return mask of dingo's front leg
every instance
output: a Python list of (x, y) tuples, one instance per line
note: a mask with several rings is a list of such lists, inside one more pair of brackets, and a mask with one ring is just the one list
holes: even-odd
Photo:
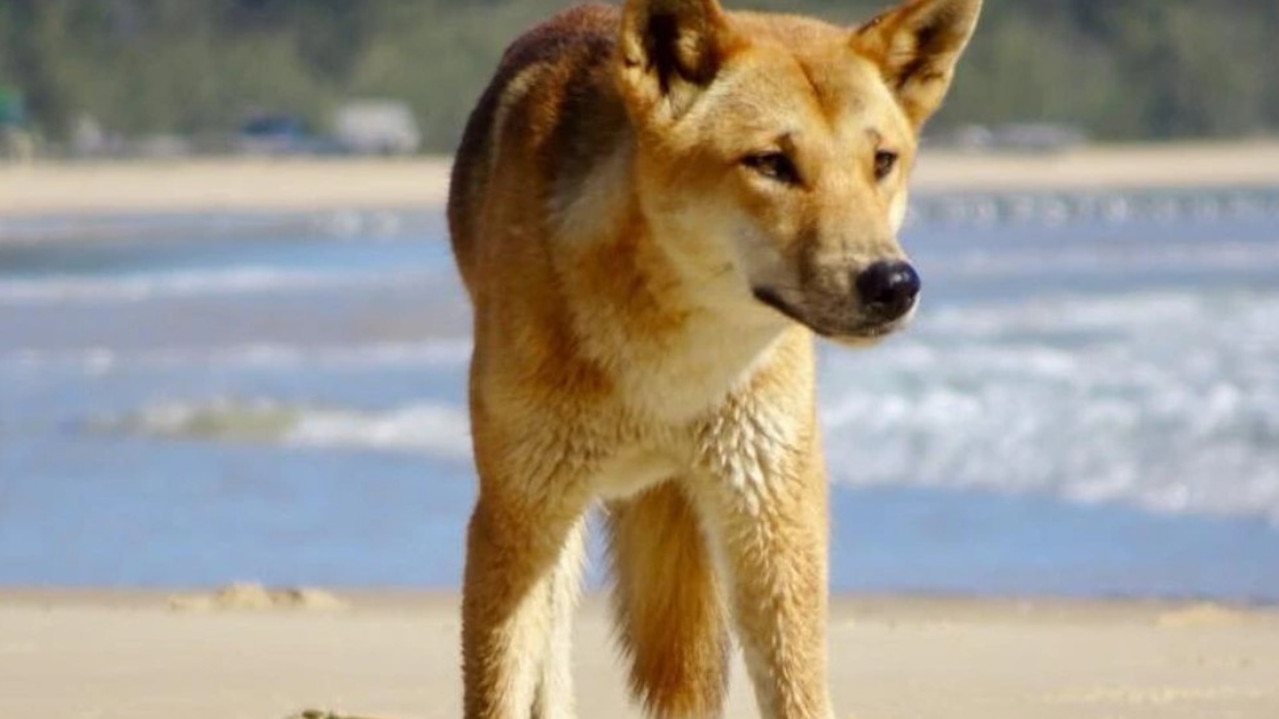
[(537, 684), (532, 714), (532, 719), (569, 719), (574, 716), (575, 701), (571, 669), (571, 642), (573, 613), (576, 607), (580, 589), (581, 571), (585, 553), (585, 519), (580, 519), (572, 530), (548, 581), (547, 592), (549, 628), (546, 634), (546, 647)]
[(555, 624), (568, 620), (572, 591), (565, 586), (577, 573), (571, 566), (581, 542), (577, 534), (583, 507), (561, 497), (517, 497), (483, 488), (469, 525), (463, 596), (463, 636), (464, 716), (468, 719), (528, 719), (535, 710), (539, 719), (567, 719), (573, 700), (560, 694), (572, 691), (564, 664), (567, 660), (563, 629)]
[(816, 448), (773, 447), (747, 444), (726, 445), (737, 454), (722, 456), (718, 471), (702, 479), (694, 490), (719, 563), (760, 710), (764, 719), (831, 719), (826, 660), (827, 526), (825, 480)]

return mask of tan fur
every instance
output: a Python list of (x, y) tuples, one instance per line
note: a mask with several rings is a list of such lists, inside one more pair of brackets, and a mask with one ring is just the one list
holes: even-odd
[(613, 602), (618, 619), (618, 641), (631, 661), (631, 688), (651, 711), (668, 716), (713, 716), (721, 705), (727, 684), (726, 659), (729, 648), (728, 618), (710, 554), (693, 506), (676, 482), (668, 482), (627, 501), (617, 502), (609, 509), (610, 553), (616, 580)]
[(816, 427), (812, 332), (849, 344), (868, 344), (909, 320), (905, 304), (888, 316), (867, 301), (857, 282), (873, 264), (905, 260), (895, 238), (905, 207), (905, 179), (920, 126), (940, 102), (980, 8), (980, 0), (913, 0), (856, 30), (799, 17), (725, 12), (715, 0), (630, 0), (621, 11), (598, 4), (567, 10), (514, 42), (472, 116), (455, 165), (449, 208), (450, 239), (476, 314), (469, 398), (480, 495), (468, 530), (463, 610), (464, 706), (468, 719), (560, 719), (573, 716), (567, 628), (576, 594), (584, 513), (606, 501), (619, 643), (630, 661), (632, 690), (654, 718), (718, 717), (724, 695), (728, 627), (736, 628), (764, 718), (831, 719), (825, 674), (826, 485)]

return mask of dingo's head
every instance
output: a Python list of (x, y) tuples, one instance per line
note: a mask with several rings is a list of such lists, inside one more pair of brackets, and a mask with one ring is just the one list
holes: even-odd
[(716, 0), (628, 0), (623, 14), (618, 81), (633, 127), (640, 202), (666, 252), (707, 276), (734, 277), (733, 302), (763, 303), (827, 337), (852, 342), (871, 340), (902, 326), (912, 313), (921, 283), (895, 238), (906, 210), (906, 174), (913, 160), (919, 128), (941, 103), (958, 58), (974, 28), (982, 0), (912, 0), (852, 30), (798, 17), (725, 12)]

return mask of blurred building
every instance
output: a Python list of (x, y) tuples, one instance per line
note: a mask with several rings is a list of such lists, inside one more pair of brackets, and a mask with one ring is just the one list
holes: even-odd
[(407, 103), (393, 100), (364, 100), (350, 102), (338, 108), (333, 119), (333, 132), (335, 140), (345, 151), (357, 154), (404, 155), (416, 153), (421, 143), (422, 137), (414, 115)]

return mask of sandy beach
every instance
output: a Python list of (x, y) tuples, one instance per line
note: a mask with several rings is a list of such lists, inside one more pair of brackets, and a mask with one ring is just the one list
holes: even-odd
[[(257, 602), (171, 594), (9, 590), (0, 593), (0, 713), (12, 717), (130, 719), (284, 719), (309, 709), (376, 719), (430, 719), (460, 716), (455, 595), (377, 593), (293, 595), (279, 607)], [(1204, 605), (992, 600), (859, 598), (834, 601), (830, 633), (832, 686), (839, 716), (872, 719), (1026, 719), (1225, 717), (1265, 719), (1279, 714), (1279, 613)], [(580, 717), (641, 717), (626, 701), (623, 678), (611, 648), (603, 602), (594, 596), (581, 609), (575, 646)], [(756, 716), (740, 664), (732, 681), (729, 717)]]
[[(407, 160), (227, 158), (142, 162), (45, 163), (28, 166), (0, 165), (0, 216), (77, 213), (182, 212), (230, 210), (310, 210), (437, 206), (445, 200), (448, 183), (449, 158), (424, 158)], [(1279, 141), (1252, 142), (1095, 146), (1057, 154), (975, 153), (924, 149), (915, 172), (914, 187), (922, 191), (968, 190), (973, 191), (1205, 186), (1279, 186)]]

